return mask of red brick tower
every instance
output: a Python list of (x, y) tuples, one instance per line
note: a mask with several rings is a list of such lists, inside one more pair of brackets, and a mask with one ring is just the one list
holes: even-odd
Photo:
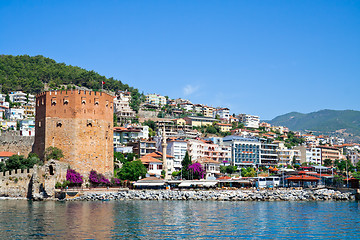
[(36, 96), (35, 141), (34, 148), (34, 152), (38, 154), (41, 159), (44, 159), (44, 153), (45, 149), (51, 146), (59, 148), (63, 151), (64, 155), (63, 161), (68, 163), (74, 169), (84, 175), (88, 175), (91, 169), (109, 176), (113, 176), (113, 97), (105, 93), (99, 92), (72, 90), (66, 91), (49, 91), (41, 93)]

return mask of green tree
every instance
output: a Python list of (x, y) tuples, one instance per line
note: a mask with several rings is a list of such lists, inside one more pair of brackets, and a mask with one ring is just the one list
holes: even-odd
[(185, 156), (182, 162), (182, 177), (185, 179), (190, 179), (190, 172), (188, 168), (192, 163), (191, 158), (188, 153), (187, 151), (185, 155)]
[(117, 121), (117, 116), (114, 112), (113, 115), (113, 126), (116, 127), (118, 126)]
[(27, 169), (31, 168), (36, 164), (41, 165), (42, 163), (36, 154), (32, 153), (33, 154), (29, 154), (28, 158), (26, 158), (22, 155), (14, 155), (10, 157), (5, 162), (5, 164), (0, 166), (3, 170), (8, 171), (19, 169)]
[(151, 120), (146, 120), (148, 121), (144, 121), (143, 124), (143, 125), (150, 126), (148, 127), (154, 130), (156, 130), (156, 123), (155, 122)]
[(114, 152), (114, 161), (116, 161), (116, 160), (122, 163), (123, 164), (127, 162), (128, 162), (125, 158), (124, 154), (120, 152)]
[(235, 172), (235, 168), (236, 167), (232, 166), (228, 165), (230, 166), (226, 166), (226, 173), (231, 174)]
[(52, 146), (48, 147), (45, 151), (45, 159), (48, 160), (53, 159), (55, 160), (59, 160), (64, 157), (62, 150), (56, 147), (53, 147)]
[(328, 159), (325, 159), (324, 162), (324, 166), (328, 167), (332, 165), (332, 160)]
[(125, 163), (123, 166), (117, 173), (118, 178), (122, 179), (123, 180), (128, 180), (135, 181), (139, 180), (139, 177), (145, 177), (147, 171), (146, 167), (142, 164), (140, 160), (136, 160), (134, 161)]

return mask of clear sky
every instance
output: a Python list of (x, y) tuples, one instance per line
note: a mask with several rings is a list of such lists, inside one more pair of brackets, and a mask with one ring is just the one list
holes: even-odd
[(182, 97), (190, 100), (194, 103), (228, 107), (235, 113), (244, 113), (255, 114), (266, 120), (288, 112), (295, 111), (306, 113), (323, 109), (347, 109), (360, 110), (360, 1), (331, 0), (305, 1), (255, 1), (210, 1), (167, 1), (107, 1), (74, 1), (58, 0), (42, 1), (0, 0), (0, 54), (24, 55), (42, 55), (64, 63), (95, 71), (107, 77), (113, 77), (139, 89), (145, 93), (157, 93), (174, 98)]

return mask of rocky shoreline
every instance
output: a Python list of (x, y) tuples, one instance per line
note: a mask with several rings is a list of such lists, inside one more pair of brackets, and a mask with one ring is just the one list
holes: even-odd
[(65, 199), (68, 201), (98, 201), (121, 200), (169, 200), (184, 201), (188, 200), (203, 201), (251, 201), (327, 201), (351, 201), (355, 200), (355, 194), (349, 192), (343, 193), (342, 192), (328, 189), (310, 190), (290, 190), (286, 189), (287, 190), (209, 190), (191, 191), (185, 190), (181, 191), (159, 190), (134, 190), (114, 192), (96, 193), (88, 193), (81, 196), (70, 199)]

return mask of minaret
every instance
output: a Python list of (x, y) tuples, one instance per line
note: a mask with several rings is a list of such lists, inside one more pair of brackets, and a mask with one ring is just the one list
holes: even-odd
[(165, 171), (164, 178), (165, 180), (169, 180), (170, 179), (168, 174), (167, 165), (166, 153), (167, 145), (166, 141), (165, 126), (165, 122), (164, 124), (162, 134), (162, 146), (163, 162), (163, 170)]

